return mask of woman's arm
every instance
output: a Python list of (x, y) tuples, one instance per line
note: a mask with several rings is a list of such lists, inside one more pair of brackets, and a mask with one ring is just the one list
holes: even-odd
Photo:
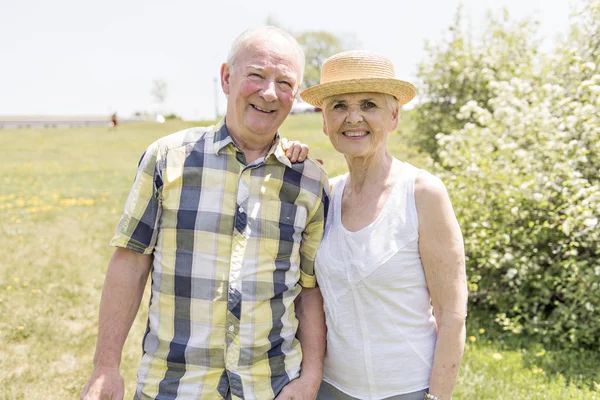
[(465, 320), (467, 312), (467, 289), (463, 238), (446, 189), (441, 180), (428, 173), (422, 173), (417, 176), (415, 187), (415, 196), (419, 225), (419, 249), (431, 298), (437, 325), (438, 333), (430, 382), (429, 393), (443, 400), (451, 399), (464, 350), (465, 336)]

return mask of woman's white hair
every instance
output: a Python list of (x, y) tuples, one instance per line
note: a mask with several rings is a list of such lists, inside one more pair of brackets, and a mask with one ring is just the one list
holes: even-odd
[(399, 107), (400, 108), (398, 100), (393, 96), (389, 94), (385, 94), (386, 101), (387, 105), (389, 108), (393, 113), (399, 111)]
[(233, 42), (226, 61), (232, 74), (235, 67), (235, 62), (241, 51), (247, 44), (256, 40), (260, 40), (267, 41), (275, 35), (276, 35), (288, 41), (292, 47), (296, 55), (299, 67), (300, 67), (298, 85), (302, 83), (305, 61), (305, 56), (303, 50), (294, 37), (289, 33), (279, 28), (272, 26), (262, 26), (255, 28), (251, 28), (241, 33)]

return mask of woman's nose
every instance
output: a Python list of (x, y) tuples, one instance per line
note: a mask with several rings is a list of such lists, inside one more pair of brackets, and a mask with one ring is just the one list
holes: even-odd
[(349, 109), (349, 112), (347, 118), (346, 117), (347, 122), (354, 124), (362, 122), (364, 120), (362, 114), (362, 113), (359, 108), (357, 108), (353, 107)]

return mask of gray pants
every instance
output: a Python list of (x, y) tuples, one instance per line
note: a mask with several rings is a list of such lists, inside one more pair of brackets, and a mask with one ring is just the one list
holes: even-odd
[[(339, 390), (325, 381), (323, 381), (321, 385), (317, 396), (317, 400), (360, 400), (345, 393)], [(427, 393), (428, 389), (425, 389), (420, 391), (400, 395), (389, 397), (384, 400), (424, 400), (424, 394)]]

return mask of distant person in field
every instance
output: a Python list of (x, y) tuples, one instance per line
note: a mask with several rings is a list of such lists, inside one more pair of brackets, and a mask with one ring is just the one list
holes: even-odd
[(396, 79), (392, 63), (387, 58), (370, 52), (350, 51), (331, 56), (322, 66), (320, 84), (302, 91), (301, 96), (308, 103), (322, 108), (324, 131), (336, 150), (344, 154), (350, 173), (333, 179), (325, 233), (316, 257), (315, 271), (325, 304), (327, 329), (327, 350), (324, 363), (324, 380), (317, 399), (393, 399), (398, 400), (451, 399), (464, 349), (467, 294), (463, 238), (445, 186), (438, 178), (392, 156), (386, 146), (386, 138), (397, 128), (399, 108), (417, 94), (412, 84)]
[(116, 129), (118, 125), (117, 113), (113, 113), (110, 118), (111, 122), (110, 124), (112, 128)]
[(278, 130), (290, 111), (302, 79), (305, 56), (292, 35), (274, 27), (262, 27), (243, 32), (234, 42), (227, 60), (221, 67), (221, 87), (228, 97), (226, 117), (215, 126), (188, 129), (163, 138), (150, 145), (141, 158), (133, 187), (111, 244), (117, 247), (109, 264), (100, 306), (99, 331), (91, 377), (80, 395), (82, 399), (121, 399), (125, 389), (119, 370), (123, 345), (136, 315), (149, 274), (152, 278), (148, 320), (134, 399), (314, 399), (321, 383), (325, 340), (324, 311), (312, 264), (323, 233), (329, 186), (325, 172), (314, 159), (291, 163), (306, 156), (307, 149), (296, 145), (284, 150)]

